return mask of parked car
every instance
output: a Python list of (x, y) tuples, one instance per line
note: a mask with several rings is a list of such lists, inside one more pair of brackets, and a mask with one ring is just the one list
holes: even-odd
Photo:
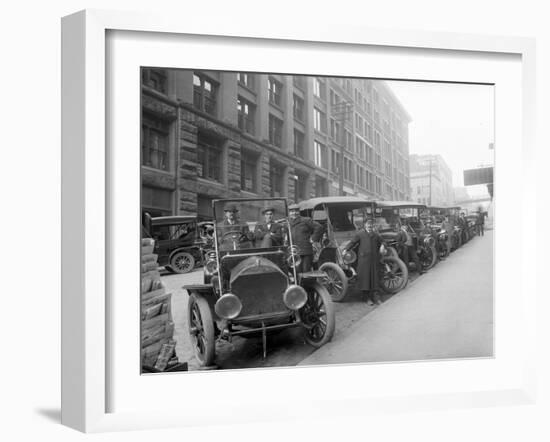
[(168, 270), (177, 273), (187, 273), (191, 271), (197, 266), (202, 265), (204, 260), (204, 251), (207, 246), (207, 241), (203, 234), (205, 225), (212, 222), (210, 218), (206, 217), (190, 216), (175, 216), (151, 217), (145, 213), (142, 232), (144, 236), (155, 239), (155, 247), (153, 253), (158, 254), (158, 262), (160, 266), (164, 266)]
[[(286, 199), (278, 198), (263, 199), (229, 199), (213, 201), (214, 225), (214, 250), (209, 252), (204, 268), (203, 284), (188, 285), (183, 287), (189, 295), (188, 308), (189, 335), (194, 348), (195, 356), (201, 366), (211, 366), (215, 361), (216, 343), (220, 340), (231, 341), (234, 336), (262, 336), (264, 357), (267, 350), (266, 337), (268, 333), (295, 327), (301, 327), (306, 343), (318, 348), (331, 340), (335, 327), (335, 311), (329, 294), (323, 283), (327, 276), (323, 272), (317, 271), (298, 274), (299, 256), (286, 221), (288, 215)], [(257, 224), (263, 220), (262, 209), (272, 208), (281, 225), (282, 241), (276, 243), (254, 234)], [(232, 211), (236, 214), (233, 225), (224, 220), (224, 211)]]
[[(343, 301), (355, 282), (357, 274), (357, 255), (353, 249), (343, 253), (344, 249), (355, 235), (358, 229), (363, 227), (364, 221), (367, 217), (374, 217), (374, 202), (365, 200), (357, 197), (347, 196), (349, 197), (324, 197), (309, 199), (300, 203), (300, 211), (302, 216), (307, 216), (322, 224), (324, 228), (324, 234), (319, 248), (316, 252), (314, 258), (314, 267), (326, 273), (328, 277), (327, 287), (333, 300), (337, 302)], [(399, 258), (388, 253), (382, 257), (379, 266), (381, 288), (388, 293), (396, 293), (404, 288), (408, 281), (408, 271), (406, 266)]]
[[(413, 245), (416, 249), (417, 254), (420, 260), (423, 270), (428, 270), (436, 264), (437, 260), (437, 253), (435, 247), (435, 239), (430, 231), (421, 220), (420, 213), (427, 207), (423, 204), (417, 203), (410, 201), (376, 201), (376, 207), (380, 209), (380, 214), (390, 225), (398, 221), (406, 227), (413, 240)], [(404, 255), (398, 250), (400, 258)]]

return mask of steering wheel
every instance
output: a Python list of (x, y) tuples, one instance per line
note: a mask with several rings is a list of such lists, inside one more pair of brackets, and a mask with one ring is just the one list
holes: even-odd
[(230, 231), (223, 234), (220, 240), (220, 242), (224, 242), (226, 238), (227, 237), (231, 236), (231, 240), (235, 243), (239, 243), (241, 242), (248, 241), (248, 238), (244, 233), (236, 231)]

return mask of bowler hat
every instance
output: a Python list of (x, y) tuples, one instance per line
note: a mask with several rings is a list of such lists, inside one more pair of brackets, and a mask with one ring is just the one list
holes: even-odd
[(266, 206), (268, 207), (263, 208), (261, 212), (263, 214), (264, 214), (269, 211), (271, 211), (273, 213), (275, 212), (274, 208), (270, 206)]
[(223, 210), (225, 211), (223, 212), (238, 212), (238, 209), (236, 205), (234, 204), (229, 204), (229, 203), (225, 205)]

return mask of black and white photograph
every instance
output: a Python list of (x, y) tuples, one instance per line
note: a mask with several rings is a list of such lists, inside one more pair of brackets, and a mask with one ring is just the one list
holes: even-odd
[(165, 68), (141, 67), (141, 264), (141, 373), (151, 373), (398, 362), (494, 357), (494, 310), (493, 263), (495, 141), (494, 136), (494, 84), (394, 80), (368, 77), (351, 77)]

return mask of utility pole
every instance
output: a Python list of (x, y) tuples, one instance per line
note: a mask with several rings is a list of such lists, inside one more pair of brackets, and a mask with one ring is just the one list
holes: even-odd
[(339, 122), (341, 130), (339, 135), (340, 140), (335, 140), (339, 145), (340, 155), (338, 167), (339, 183), (339, 194), (344, 197), (344, 156), (346, 140), (345, 139), (345, 123), (347, 122), (350, 115), (353, 111), (353, 103), (346, 101), (341, 101), (331, 106), (331, 116), (335, 117), (335, 120)]
[(432, 204), (432, 167), (433, 157), (430, 157), (429, 162), (429, 206), (433, 205)]

